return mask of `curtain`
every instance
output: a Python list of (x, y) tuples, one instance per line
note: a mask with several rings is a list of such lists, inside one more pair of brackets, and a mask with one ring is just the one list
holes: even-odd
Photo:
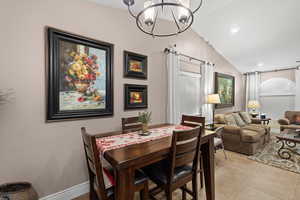
[(250, 100), (255, 100), (259, 102), (260, 98), (259, 93), (260, 87), (261, 77), (260, 73), (256, 72), (255, 73), (251, 73), (246, 75), (246, 109), (247, 111), (248, 109), (247, 105)]
[[(178, 86), (177, 88), (178, 80), (178, 73), (180, 68), (179, 59), (179, 55), (175, 54), (176, 53), (168, 53), (167, 56), (167, 77), (168, 83), (167, 88), (168, 86), (167, 103), (167, 123), (178, 124), (178, 123), (180, 119), (181, 118), (179, 108), (179, 102), (177, 97), (178, 95)], [(171, 48), (169, 51), (174, 52), (174, 49)]]
[(295, 70), (295, 77), (296, 87), (295, 102), (295, 109), (296, 111), (300, 111), (300, 68), (299, 68)]
[(201, 81), (201, 88), (202, 86), (201, 96), (202, 112), (201, 112), (203, 117), (205, 117), (207, 125), (208, 124), (212, 124), (213, 122), (213, 105), (211, 104), (207, 104), (207, 96), (214, 93), (214, 69), (213, 65), (209, 63), (204, 63), (206, 64), (202, 66), (201, 71), (202, 76)]

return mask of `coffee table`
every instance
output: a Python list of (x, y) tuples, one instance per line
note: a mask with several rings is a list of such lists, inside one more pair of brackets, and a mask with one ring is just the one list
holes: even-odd
[(277, 143), (281, 143), (281, 147), (278, 150), (278, 155), (281, 157), (279, 158), (290, 160), (293, 154), (296, 155), (300, 156), (300, 150), (298, 147), (297, 149), (297, 144), (300, 144), (300, 132), (293, 130), (292, 130), (287, 133), (281, 134), (278, 136), (276, 136), (278, 140)]

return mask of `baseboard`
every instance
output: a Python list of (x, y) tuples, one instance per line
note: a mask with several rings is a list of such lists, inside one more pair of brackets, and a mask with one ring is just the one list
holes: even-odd
[(71, 200), (84, 194), (89, 192), (89, 181), (82, 183), (71, 187), (59, 192), (49, 195), (39, 199), (40, 200)]

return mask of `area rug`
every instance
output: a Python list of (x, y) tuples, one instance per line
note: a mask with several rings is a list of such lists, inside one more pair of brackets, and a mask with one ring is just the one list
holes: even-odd
[[(281, 144), (277, 142), (276, 135), (279, 135), (274, 133), (273, 133), (271, 137), (271, 141), (262, 149), (259, 152), (252, 156), (248, 156), (249, 159), (262, 163), (267, 165), (276, 167), (293, 172), (298, 173), (300, 174), (300, 156), (296, 155), (292, 155), (291, 160), (288, 160), (280, 158), (278, 154), (277, 155), (278, 150), (281, 146)], [(300, 148), (299, 144), (296, 148)]]

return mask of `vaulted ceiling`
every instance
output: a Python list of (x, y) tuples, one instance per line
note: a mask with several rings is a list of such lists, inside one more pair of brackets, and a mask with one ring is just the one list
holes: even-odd
[[(266, 70), (296, 66), (296, 61), (300, 59), (300, 0), (204, 0), (203, 6), (195, 16), (195, 20), (192, 28), (206, 40), (214, 46), (217, 51), (218, 51), (232, 63), (242, 72), (260, 70)], [(90, 0), (100, 4), (123, 9), (127, 9), (122, 0)], [(141, 8), (143, 4), (143, 0), (136, 0), (137, 3), (136, 8)], [(192, 5), (200, 0), (192, 0)]]

